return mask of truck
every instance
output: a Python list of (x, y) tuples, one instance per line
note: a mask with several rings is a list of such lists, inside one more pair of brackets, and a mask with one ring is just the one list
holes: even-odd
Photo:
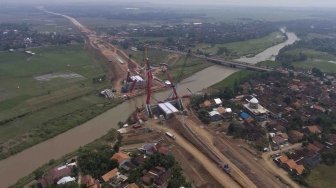
[(174, 139), (175, 141), (176, 137), (176, 136), (169, 132), (166, 132), (165, 135), (166, 135), (172, 139)]

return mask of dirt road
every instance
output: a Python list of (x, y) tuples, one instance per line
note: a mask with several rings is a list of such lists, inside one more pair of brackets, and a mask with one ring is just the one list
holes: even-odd
[[(289, 185), (292, 187), (298, 187), (298, 185), (290, 178), (286, 172), (274, 165), (269, 156), (278, 152), (271, 152), (263, 155), (262, 159), (258, 156), (253, 155), (231, 139), (227, 138), (223, 135), (221, 136), (212, 131), (208, 131), (200, 126), (202, 123), (192, 115), (191, 119), (186, 118), (186, 123), (198, 134), (202, 137), (205, 142), (215, 145), (230, 161), (237, 165), (238, 169), (244, 169), (244, 173), (255, 183), (257, 187), (286, 187)], [(297, 144), (282, 150), (283, 151), (299, 147)], [(279, 177), (281, 180), (280, 182)]]
[[(200, 127), (194, 122), (189, 119), (184, 117), (185, 116), (180, 116), (179, 120), (182, 122), (184, 121), (185, 125), (189, 127), (203, 142), (220, 160), (226, 163), (230, 166), (231, 172), (232, 177), (244, 187), (257, 187), (253, 181), (243, 173), (241, 169), (240, 169), (233, 163), (221, 152), (220, 151), (213, 143), (214, 143), (214, 137), (206, 131)], [(185, 119), (183, 121), (182, 117), (183, 118)]]
[(300, 187), (296, 182), (291, 179), (286, 171), (276, 166), (271, 157), (271, 155), (273, 155), (281, 152), (285, 152), (289, 150), (300, 148), (303, 145), (300, 143), (298, 143), (284, 148), (280, 151), (274, 151), (266, 153), (265, 153), (262, 155), (263, 163), (264, 164), (268, 167), (267, 168), (271, 170), (273, 174), (275, 174), (292, 187), (294, 188), (298, 188)]
[(234, 181), (226, 174), (213, 162), (199, 150), (175, 131), (167, 127), (161, 126), (156, 125), (158, 124), (152, 123), (150, 127), (161, 130), (165, 132), (168, 131), (170, 132), (176, 136), (175, 142), (189, 153), (196, 158), (199, 163), (217, 180), (223, 187), (233, 188), (236, 187), (240, 187), (240, 185), (239, 185)]
[(111, 69), (112, 75), (109, 75), (110, 79), (114, 87), (117, 91), (121, 91), (122, 84), (121, 86), (122, 81), (126, 78), (127, 72), (129, 68), (136, 73), (139, 67), (138, 63), (133, 60), (129, 60), (128, 55), (124, 52), (111, 44), (105, 40), (102, 36), (99, 36), (96, 32), (91, 30), (87, 28), (74, 18), (66, 15), (54, 12), (49, 11), (42, 8), (39, 9), (46, 13), (64, 17), (73, 23), (79, 30), (81, 32), (85, 35), (87, 41), (85, 42), (101, 53), (107, 60), (111, 65)]

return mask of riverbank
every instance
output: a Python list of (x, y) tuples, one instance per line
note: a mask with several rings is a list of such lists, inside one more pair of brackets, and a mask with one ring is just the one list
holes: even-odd
[[(136, 98), (129, 100), (86, 122), (81, 125), (76, 127), (53, 138), (25, 150), (4, 160), (0, 161), (0, 180), (3, 186), (7, 187), (15, 183), (20, 178), (27, 175), (39, 167), (46, 163), (51, 159), (57, 159), (87, 144), (104, 135), (112, 128), (117, 128), (118, 121), (125, 121), (131, 114), (137, 106), (142, 106), (145, 102), (144, 97), (136, 97)], [(179, 94), (183, 94), (188, 93), (187, 88), (194, 92), (200, 91), (224, 79), (228, 76), (237, 71), (236, 69), (232, 69), (217, 65), (215, 65), (205, 69), (182, 81), (177, 87)], [(153, 96), (158, 100), (166, 98), (172, 91), (165, 91), (163, 92), (157, 93)]]
[(253, 57), (242, 57), (238, 59), (235, 60), (238, 61), (251, 64), (257, 64), (257, 63), (265, 61), (270, 60), (274, 61), (276, 56), (278, 55), (280, 50), (286, 46), (294, 44), (295, 42), (299, 40), (299, 39), (295, 33), (291, 32), (287, 32), (285, 33), (287, 36), (287, 40), (284, 42), (271, 47), (262, 52), (258, 54)]

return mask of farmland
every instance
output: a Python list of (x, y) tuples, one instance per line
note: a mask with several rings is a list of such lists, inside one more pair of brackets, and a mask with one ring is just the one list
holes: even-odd
[(263, 51), (269, 47), (273, 46), (282, 42), (286, 39), (285, 38), (283, 34), (279, 32), (275, 32), (261, 38), (248, 40), (244, 41), (230, 43), (222, 44), (211, 45), (207, 44), (200, 44), (195, 47), (195, 48), (209, 53), (212, 54), (222, 55), (224, 53), (221, 53), (221, 48), (225, 48), (230, 51), (231, 54), (237, 57), (244, 56), (253, 56)]
[(239, 71), (232, 74), (220, 82), (216, 83), (215, 85), (211, 86), (211, 88), (217, 90), (221, 90), (225, 88), (232, 88), (236, 85), (251, 77), (252, 76), (259, 74), (261, 74), (253, 71), (245, 70), (241, 70), (243, 71)]
[(314, 169), (308, 177), (307, 180), (310, 186), (313, 187), (326, 188), (335, 187), (336, 182), (335, 175), (336, 166), (335, 165), (331, 166), (324, 165), (320, 165)]
[[(155, 66), (159, 66), (163, 63), (168, 64), (170, 71), (170, 73), (175, 80), (175, 82), (187, 77), (188, 77), (197, 72), (210, 66), (211, 64), (208, 63), (200, 59), (191, 57), (187, 61), (185, 65), (185, 67), (183, 67), (185, 60), (185, 56), (180, 55), (157, 50), (150, 49), (147, 54), (151, 63), (151, 65)], [(141, 52), (135, 52), (129, 51), (129, 52), (137, 62), (142, 62), (143, 60), (143, 53)], [(160, 74), (158, 76), (164, 79), (167, 79), (164, 75)], [(179, 78), (181, 74), (182, 74), (181, 78)]]
[(291, 66), (292, 64), (295, 68), (304, 69), (310, 69), (314, 67), (318, 68), (322, 71), (327, 72), (335, 72), (336, 70), (336, 56), (326, 52), (323, 52), (310, 49), (301, 48), (297, 48), (284, 52), (284, 55), (288, 55), (293, 56), (302, 54), (307, 58), (303, 61), (297, 61), (291, 62)]
[(63, 46), (31, 49), (37, 54), (33, 56), (18, 51), (12, 53), (6, 52), (0, 53), (0, 76), (1, 80), (0, 97), (0, 158), (4, 158), (76, 126), (92, 118), (119, 103), (120, 101), (111, 102), (96, 95), (100, 89), (110, 87), (110, 83), (107, 80), (100, 83), (94, 83), (92, 79), (105, 73), (106, 69), (104, 62), (86, 51), (82, 45), (73, 45), (69, 46)]

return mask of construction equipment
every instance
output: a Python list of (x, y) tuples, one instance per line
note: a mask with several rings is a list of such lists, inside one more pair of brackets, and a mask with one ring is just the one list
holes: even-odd
[[(179, 98), (178, 94), (177, 94), (175, 82), (173, 80), (170, 74), (169, 75), (168, 66), (167, 64), (162, 64), (160, 65), (166, 66), (162, 68), (163, 72), (165, 72), (173, 90), (173, 97), (169, 96), (167, 100), (173, 99), (174, 100)], [(191, 55), (191, 50), (189, 49), (186, 55), (183, 63), (178, 77), (177, 76), (176, 82), (182, 81), (181, 80), (184, 74), (184, 70), (188, 61), (188, 60)]]
[(146, 89), (147, 96), (146, 99), (146, 110), (148, 114), (148, 117), (152, 117), (153, 114), (150, 103), (151, 102), (152, 94), (152, 84), (153, 76), (152, 71), (150, 65), (149, 59), (147, 57), (146, 59), (146, 76), (147, 80)]
[(161, 65), (161, 71), (166, 74), (167, 78), (170, 83), (170, 85), (173, 91), (173, 97), (167, 99), (170, 100), (174, 100), (179, 98), (179, 97), (176, 90), (174, 82), (171, 75), (168, 70), (168, 65), (164, 63), (159, 65)]
[(191, 55), (191, 50), (189, 49), (185, 57), (184, 62), (181, 68), (179, 76), (177, 77), (178, 79), (177, 80), (178, 82), (181, 81), (182, 78), (184, 74), (184, 70), (186, 66), (186, 64), (188, 60)]

